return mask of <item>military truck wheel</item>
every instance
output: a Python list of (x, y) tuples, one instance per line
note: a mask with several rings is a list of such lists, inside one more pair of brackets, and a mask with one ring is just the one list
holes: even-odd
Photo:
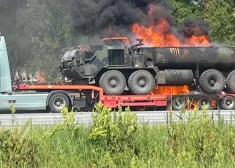
[(226, 79), (226, 85), (229, 91), (233, 93), (235, 93), (235, 70), (234, 70), (232, 71), (228, 74), (228, 75)]
[(221, 108), (224, 110), (234, 110), (235, 108), (235, 98), (231, 96), (225, 96), (222, 101), (221, 104)]
[(142, 95), (150, 94), (152, 90), (153, 90), (156, 85), (155, 79), (154, 79), (153, 75), (149, 72), (145, 70), (139, 70), (134, 72), (130, 75), (130, 76), (128, 80), (128, 84), (131, 92), (135, 94)]
[(172, 109), (175, 111), (179, 111), (185, 109), (186, 105), (186, 101), (184, 97), (177, 97), (173, 99), (172, 104)]
[(220, 93), (223, 89), (225, 84), (225, 80), (223, 74), (217, 70), (213, 69), (209, 69), (209, 70), (204, 71), (201, 75), (199, 79), (199, 84), (202, 90), (208, 94), (215, 94)]
[(49, 100), (49, 107), (52, 112), (56, 113), (60, 113), (64, 107), (70, 108), (69, 107), (69, 99), (65, 94), (59, 93), (55, 93), (57, 94), (52, 95)]
[(126, 85), (126, 81), (125, 76), (119, 71), (115, 70), (112, 70), (105, 72), (101, 77), (99, 81), (99, 86), (103, 88), (105, 93), (111, 95), (119, 95), (123, 93), (125, 89)]

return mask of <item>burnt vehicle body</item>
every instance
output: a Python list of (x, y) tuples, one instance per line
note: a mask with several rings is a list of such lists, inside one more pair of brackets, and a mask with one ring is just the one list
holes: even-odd
[(208, 94), (213, 94), (220, 93), (225, 87), (231, 92), (235, 93), (235, 73), (234, 69), (235, 59), (235, 47), (216, 47), (212, 46), (208, 47), (143, 47), (142, 40), (141, 39), (137, 45), (130, 46), (118, 39), (105, 41), (103, 45), (95, 45), (81, 46), (67, 51), (64, 55), (62, 59), (60, 68), (63, 75), (79, 83), (92, 84), (103, 87), (106, 94), (118, 95), (123, 93), (127, 87), (133, 94), (137, 94), (141, 95), (150, 94), (153, 89), (159, 85), (191, 85), (202, 90), (203, 91)]

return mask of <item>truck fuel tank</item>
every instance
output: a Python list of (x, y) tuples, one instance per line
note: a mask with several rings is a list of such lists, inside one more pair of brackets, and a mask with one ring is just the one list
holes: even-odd
[(193, 83), (194, 77), (193, 71), (189, 69), (188, 70), (180, 69), (168, 69), (170, 70), (159, 71), (158, 74), (158, 84), (175, 85), (191, 85)]

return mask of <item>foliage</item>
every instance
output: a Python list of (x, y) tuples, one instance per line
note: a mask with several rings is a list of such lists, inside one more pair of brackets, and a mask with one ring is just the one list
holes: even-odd
[(211, 33), (212, 41), (220, 43), (225, 43), (235, 45), (235, 35), (234, 31), (235, 27), (235, 4), (233, 1), (219, 0), (221, 1), (213, 0), (209, 0), (208, 3), (208, 11), (207, 9), (208, 21), (210, 22), (211, 28)]
[[(137, 129), (137, 117), (135, 114), (131, 114), (128, 107), (123, 115), (122, 110), (120, 106), (118, 113), (115, 112), (111, 114), (111, 108), (105, 107), (100, 103), (98, 103), (96, 108), (96, 112), (92, 114), (93, 122), (91, 128), (91, 134), (89, 135), (89, 139), (93, 149), (92, 154), (94, 161), (97, 161), (97, 157), (101, 154), (104, 146), (106, 150), (106, 156), (110, 158), (107, 161), (108, 164), (113, 164), (121, 161), (117, 158), (124, 153), (135, 150), (132, 143), (135, 138), (135, 134)], [(111, 160), (110, 157), (114, 157), (114, 160)], [(95, 163), (99, 165), (99, 161)]]
[(169, 153), (172, 159), (176, 159), (180, 166), (182, 166), (186, 163), (194, 165), (200, 166), (200, 163), (204, 163), (211, 165), (212, 163), (216, 163), (219, 159), (224, 157), (223, 145), (220, 135), (222, 128), (220, 124), (216, 125), (212, 125), (210, 116), (204, 111), (200, 116), (196, 109), (194, 112), (189, 115), (188, 122), (186, 125), (182, 120), (178, 123), (172, 123), (168, 128), (169, 135), (168, 142)]
[[(174, 114), (171, 113), (166, 125), (151, 125), (147, 123), (137, 124), (137, 118), (135, 113), (130, 112), (129, 108), (124, 112), (119, 108), (118, 112), (112, 112), (110, 108), (104, 107), (101, 103), (97, 103), (96, 109), (92, 114), (92, 124), (89, 126), (83, 126), (76, 123), (74, 111), (69, 112), (66, 108), (62, 111), (63, 120), (51, 127), (45, 126), (33, 126), (29, 120), (23, 127), (0, 128), (0, 161), (1, 167), (98, 167), (128, 167), (132, 168), (139, 167), (143, 168), (154, 167), (234, 167), (235, 163), (235, 128), (233, 123), (227, 123), (218, 115), (219, 121), (215, 123), (213, 119), (205, 110), (200, 114), (196, 108), (192, 113), (182, 112), (181, 111), (178, 122), (174, 122), (172, 118)], [(188, 118), (186, 123), (183, 119)]]
[(80, 125), (74, 125), (75, 117), (75, 112), (74, 114), (73, 109), (70, 113), (67, 108), (64, 108), (61, 113), (63, 117), (63, 122), (61, 123), (59, 123), (50, 129), (45, 132), (43, 138), (41, 139), (50, 138), (57, 132), (62, 130), (65, 131), (71, 132), (71, 136), (76, 138), (78, 132), (79, 126)]
[(176, 23), (181, 25), (184, 22), (185, 18), (203, 19), (204, 19), (204, 14), (203, 5), (200, 0), (195, 1), (189, 0), (190, 1), (180, 0), (168, 0), (171, 2), (173, 10), (172, 13), (176, 18)]
[(27, 0), (17, 0), (19, 1), (11, 0), (1, 0), (0, 3), (0, 32), (5, 36), (9, 55), (10, 67), (13, 72), (23, 67), (25, 63), (25, 60), (30, 58), (30, 47), (31, 41), (30, 36), (28, 36), (27, 32), (23, 31), (25, 30), (25, 25), (21, 23), (23, 16), (19, 15), (20, 14), (19, 12), (21, 9), (26, 7)]
[(4, 164), (6, 166), (13, 167), (26, 166), (33, 167), (37, 165), (36, 155), (37, 151), (37, 139), (35, 139), (31, 136), (28, 133), (27, 127), (30, 122), (28, 120), (25, 125), (20, 128), (16, 128), (12, 131), (8, 129), (6, 130), (2, 130), (0, 133), (0, 154), (1, 160)]
[(1, 17), (0, 18), (1, 23), (0, 26), (0, 30), (6, 38), (7, 45), (9, 54), (10, 66), (11, 64), (12, 76), (16, 70), (20, 72), (24, 69), (29, 73), (33, 73), (39, 70), (47, 72), (45, 77), (49, 80), (55, 79), (58, 74), (58, 67), (60, 60), (60, 56), (64, 47), (70, 46), (71, 38), (71, 20), (70, 15), (64, 7), (63, 4), (58, 3), (56, 0), (47, 0), (49, 1), (41, 0), (42, 1), (34, 0), (20, 0), (16, 2), (11, 0), (1, 3), (0, 8)]
[(28, 8), (22, 11), (22, 15), (27, 15), (26, 23), (28, 32), (29, 32), (33, 42), (32, 49), (32, 55), (33, 59), (26, 61), (26, 63), (29, 72), (34, 72), (40, 70), (46, 72), (46, 79), (51, 80), (55, 79), (59, 73), (58, 68), (60, 61), (60, 56), (62, 53), (63, 48), (70, 44), (71, 21), (70, 15), (68, 15), (62, 5), (61, 5), (54, 0), (47, 1), (30, 0), (28, 4)]

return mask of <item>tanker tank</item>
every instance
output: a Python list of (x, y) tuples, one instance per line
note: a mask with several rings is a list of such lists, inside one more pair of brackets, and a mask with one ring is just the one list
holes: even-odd
[(202, 68), (209, 68), (213, 67), (222, 68), (226, 67), (227, 68), (233, 68), (235, 63), (235, 47), (216, 47), (213, 46), (209, 47), (141, 47), (143, 55), (149, 60), (152, 60), (154, 65), (158, 67), (159, 68), (169, 69), (180, 68), (190, 68), (195, 67), (195, 64), (197, 64)]

